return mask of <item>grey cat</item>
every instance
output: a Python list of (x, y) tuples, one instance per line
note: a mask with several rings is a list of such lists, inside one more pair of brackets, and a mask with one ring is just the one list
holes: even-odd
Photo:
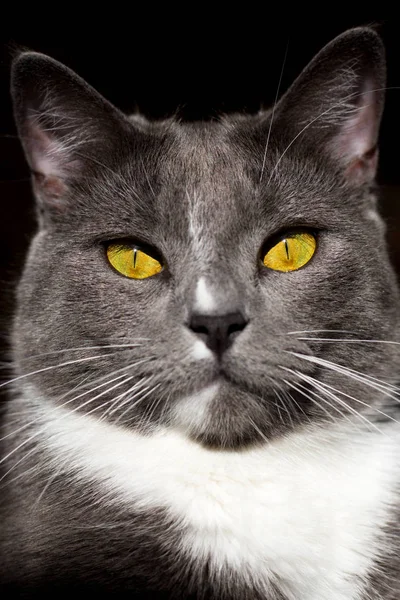
[(376, 208), (377, 137), (384, 99), (385, 63), (381, 39), (368, 27), (342, 33), (317, 55), (273, 109), (254, 115), (227, 116), (208, 122), (149, 121), (139, 116), (127, 118), (69, 69), (46, 56), (25, 51), (13, 63), (12, 88), (16, 120), (32, 176), (37, 205), (38, 230), (32, 242), (19, 286), (12, 332), (14, 374), (1, 432), (1, 580), (4, 597), (53, 597), (56, 592), (106, 592), (110, 597), (243, 600), (392, 600), (400, 598), (399, 517), (400, 441), (398, 420), (400, 329), (399, 292), (386, 249), (385, 228)]

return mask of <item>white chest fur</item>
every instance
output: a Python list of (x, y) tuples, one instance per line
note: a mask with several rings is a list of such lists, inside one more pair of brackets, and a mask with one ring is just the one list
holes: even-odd
[(379, 550), (377, 534), (387, 518), (390, 506), (395, 500), (398, 435), (359, 432), (348, 424), (322, 429), (307, 429), (260, 448), (238, 453), (207, 450), (190, 441), (178, 431), (159, 431), (148, 437), (119, 429), (87, 417), (48, 407), (42, 409), (42, 441), (60, 465), (79, 470), (81, 475), (97, 479), (106, 496), (132, 505), (163, 506), (182, 524), (185, 551), (194, 558), (208, 556), (215, 568), (228, 564), (262, 586), (272, 577), (292, 600), (359, 600), (362, 596), (361, 581)]

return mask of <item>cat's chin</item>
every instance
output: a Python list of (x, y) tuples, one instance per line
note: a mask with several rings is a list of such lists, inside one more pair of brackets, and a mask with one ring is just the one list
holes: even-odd
[(226, 377), (221, 375), (210, 384), (198, 392), (179, 400), (175, 408), (173, 416), (173, 426), (184, 432), (188, 437), (204, 446), (214, 448), (236, 449), (266, 443), (284, 431), (280, 423), (273, 424), (275, 420), (270, 417), (268, 399), (263, 399), (249, 391), (233, 383)]

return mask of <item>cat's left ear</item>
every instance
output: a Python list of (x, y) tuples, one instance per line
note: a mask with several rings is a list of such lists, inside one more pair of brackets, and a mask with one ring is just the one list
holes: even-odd
[(34, 188), (38, 201), (47, 209), (64, 207), (69, 184), (100, 165), (105, 156), (113, 156), (116, 144), (124, 132), (128, 132), (132, 127), (127, 118), (82, 79), (67, 67), (47, 56), (33, 52), (24, 52), (13, 62), (11, 78), (11, 92), (13, 97), (15, 118), (18, 130), (33, 177)]
[(377, 145), (380, 122), (383, 111), (386, 79), (385, 53), (381, 38), (370, 28), (354, 28), (337, 37), (320, 51), (285, 94), (277, 106), (276, 119), (290, 136), (287, 145), (305, 142), (319, 152), (328, 153), (343, 171), (346, 179), (359, 184), (373, 180), (376, 173), (378, 152)]

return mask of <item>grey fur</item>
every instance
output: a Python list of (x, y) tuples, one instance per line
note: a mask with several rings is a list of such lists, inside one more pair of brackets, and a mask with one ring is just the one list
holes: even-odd
[[(72, 387), (87, 377), (89, 382), (142, 359), (149, 359), (136, 367), (133, 380), (118, 388), (118, 395), (145, 377), (157, 388), (144, 401), (106, 413), (101, 405), (116, 396), (111, 392), (86, 405), (80, 398), (68, 406), (103, 417), (126, 427), (150, 432), (155, 423), (173, 427), (176, 399), (196, 392), (224, 372), (224, 384), (202, 427), (190, 433), (201, 444), (240, 451), (243, 446), (274, 439), (311, 420), (329, 423), (332, 416), (298, 392), (282, 412), (277, 405), (275, 391), (294, 391), (282, 382), (282, 365), (340, 389), (372, 406), (368, 409), (348, 399), (349, 406), (375, 423), (398, 413), (396, 403), (363, 382), (324, 368), (291, 353), (323, 358), (396, 385), (399, 349), (394, 344), (334, 343), (297, 339), (324, 335), (287, 335), (292, 331), (343, 330), (351, 339), (400, 341), (398, 287), (387, 253), (382, 222), (376, 211), (376, 194), (368, 156), (357, 181), (348, 176), (346, 157), (339, 152), (339, 138), (359, 108), (365, 81), (372, 82), (376, 134), (382, 110), (385, 84), (384, 53), (378, 35), (366, 28), (344, 33), (320, 52), (277, 105), (270, 133), (271, 111), (252, 116), (225, 116), (216, 121), (190, 124), (173, 120), (152, 123), (125, 117), (68, 69), (49, 58), (33, 53), (24, 53), (14, 62), (12, 88), (17, 123), (32, 171), (37, 200), (39, 229), (33, 240), (17, 293), (17, 307), (12, 335), (16, 376), (43, 369), (39, 373), (15, 382), (4, 429), (6, 434), (30, 421), (29, 404), (17, 418), (12, 416), (27, 382), (53, 403), (62, 403)], [(211, 580), (206, 568), (200, 574), (177, 553), (179, 533), (166, 514), (119, 514), (112, 517), (98, 504), (89, 520), (114, 520), (115, 533), (90, 532), (83, 540), (73, 526), (86, 520), (91, 491), (56, 476), (43, 500), (43, 509), (31, 519), (29, 509), (52, 471), (40, 449), (12, 468), (27, 451), (35, 448), (35, 439), (2, 463), (3, 472), (13, 469), (3, 482), (4, 537), (0, 572), (6, 589), (42, 596), (63, 586), (92, 590), (97, 586), (115, 593), (136, 589), (139, 598), (256, 598), (260, 597), (233, 573), (222, 573), (220, 581)], [(187, 327), (193, 313), (196, 283), (203, 274), (214, 290), (217, 315), (240, 312), (248, 323), (219, 362), (204, 366), (190, 356), (195, 334)], [(307, 266), (290, 274), (271, 271), (261, 266), (261, 252), (277, 234), (293, 227), (306, 227), (318, 232), (318, 251)], [(106, 263), (104, 242), (125, 237), (155, 247), (166, 262), (162, 273), (147, 280), (135, 281), (120, 276)], [(398, 558), (382, 557), (378, 571), (371, 575), (369, 598), (391, 600), (398, 598)], [(43, 141), (38, 130), (59, 144), (50, 157), (58, 164), (61, 175), (50, 181), (37, 172), (35, 154)], [(64, 349), (138, 342), (140, 346), (94, 351), (103, 358), (73, 363), (94, 353), (82, 349), (71, 353)], [(32, 425), (2, 441), (5, 456), (36, 431)], [(123, 570), (111, 566), (115, 556), (125, 556), (132, 543), (142, 551), (130, 555)], [(299, 379), (287, 371), (284, 378), (296, 385)], [(62, 362), (72, 363), (56, 369), (43, 370)], [(270, 597), (285, 600), (278, 589)], [(46, 465), (43, 471), (30, 470), (38, 464)], [(190, 235), (190, 218), (197, 229)], [(125, 538), (127, 520), (131, 539)]]

